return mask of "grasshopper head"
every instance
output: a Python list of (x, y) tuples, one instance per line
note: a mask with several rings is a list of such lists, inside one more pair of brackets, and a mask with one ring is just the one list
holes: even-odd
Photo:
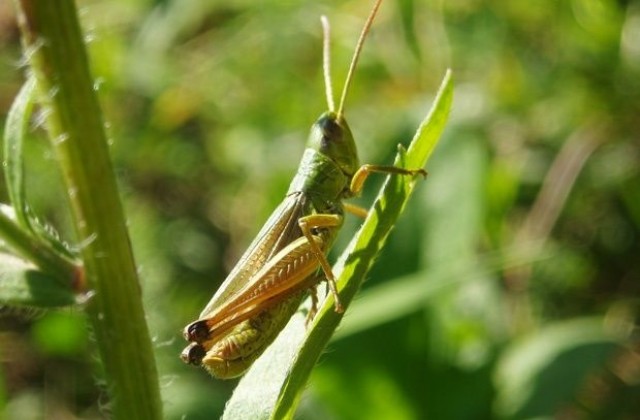
[(313, 124), (307, 145), (310, 148), (315, 150), (335, 162), (345, 175), (351, 177), (359, 167), (359, 163), (356, 146), (350, 129), (345, 119), (330, 111), (321, 115), (317, 121)]
[(318, 152), (327, 158), (333, 160), (344, 174), (351, 179), (359, 168), (359, 163), (356, 146), (350, 129), (343, 116), (346, 98), (363, 45), (382, 0), (376, 0), (359, 37), (344, 84), (341, 97), (336, 111), (332, 90), (329, 57), (329, 24), (325, 16), (321, 18), (324, 31), (323, 54), (323, 69), (327, 102), (329, 111), (322, 114), (312, 127), (308, 143), (308, 147)]

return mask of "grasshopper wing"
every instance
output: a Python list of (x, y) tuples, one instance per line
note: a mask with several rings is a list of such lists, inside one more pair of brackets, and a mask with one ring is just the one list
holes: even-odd
[(280, 205), (276, 208), (258, 234), (220, 287), (200, 314), (200, 319), (208, 318), (224, 310), (225, 306), (240, 292), (250, 286), (250, 283), (260, 280), (254, 276), (272, 257), (296, 239), (303, 236), (297, 221), (304, 213), (306, 200), (303, 194), (295, 193), (287, 196)]

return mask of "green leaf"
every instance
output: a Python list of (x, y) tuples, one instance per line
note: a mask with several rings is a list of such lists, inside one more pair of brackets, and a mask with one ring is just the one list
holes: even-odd
[(43, 240), (29, 229), (22, 227), (14, 220), (14, 209), (0, 203), (0, 238), (4, 241), (3, 246), (8, 248), (17, 255), (33, 263), (42, 271), (47, 273), (47, 279), (54, 279), (64, 287), (78, 287), (82, 281), (82, 270), (62, 253), (48, 242)]
[(33, 216), (26, 200), (25, 185), (23, 146), (29, 120), (32, 113), (35, 100), (36, 80), (31, 76), (24, 84), (15, 99), (9, 111), (6, 122), (6, 129), (4, 135), (4, 173), (7, 185), (7, 190), (12, 207), (2, 206), (0, 217), (0, 235), (14, 252), (31, 261), (43, 270), (49, 273), (48, 279), (57, 278), (57, 281), (67, 284), (74, 281), (76, 273), (74, 259), (65, 244), (61, 242), (53, 230), (41, 225)]
[(27, 131), (30, 117), (33, 111), (36, 93), (36, 80), (31, 76), (24, 84), (15, 99), (8, 113), (4, 138), (4, 171), (8, 193), (18, 225), (28, 231), (39, 240), (49, 244), (44, 246), (52, 248), (54, 252), (69, 260), (75, 259), (75, 257), (64, 242), (60, 240), (54, 229), (39, 222), (33, 214), (26, 197), (23, 146)]
[(620, 337), (616, 337), (605, 330), (603, 318), (595, 317), (565, 321), (552, 324), (508, 347), (498, 362), (494, 379), (497, 391), (496, 414), (501, 418), (555, 418), (563, 403), (569, 404), (588, 374), (594, 370), (603, 367), (608, 359), (620, 346)]
[[(328, 296), (309, 328), (305, 328), (303, 314), (297, 313), (276, 340), (244, 376), (227, 405), (223, 418), (252, 418), (256, 419), (275, 418), (292, 418), (303, 390), (313, 367), (336, 329), (343, 315), (335, 313), (332, 298)], [(386, 181), (366, 220), (333, 269), (338, 281), (338, 287), (343, 306), (348, 306), (382, 248), (389, 233), (403, 209), (417, 180), (399, 176), (391, 176)], [(453, 87), (450, 71), (447, 71), (431, 110), (417, 131), (407, 151), (400, 150), (396, 160), (396, 165), (409, 168), (420, 168), (424, 166), (435, 147), (444, 129), (452, 103)]]
[(32, 266), (17, 258), (7, 254), (0, 254), (0, 306), (10, 306), (48, 308), (72, 305), (76, 303), (75, 295), (71, 287), (65, 287), (51, 275), (38, 270)]
[(4, 171), (9, 197), (14, 209), (16, 219), (20, 226), (33, 231), (28, 212), (28, 207), (25, 200), (23, 146), (25, 134), (28, 127), (29, 119), (33, 109), (36, 83), (34, 78), (30, 77), (25, 83), (16, 97), (9, 111), (6, 122), (6, 130), (4, 134)]

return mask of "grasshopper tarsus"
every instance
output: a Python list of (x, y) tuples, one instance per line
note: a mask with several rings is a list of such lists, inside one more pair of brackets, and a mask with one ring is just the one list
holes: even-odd
[(426, 170), (422, 169), (418, 169), (414, 170), (411, 171), (415, 172), (413, 174), (413, 176), (417, 176), (420, 175), (424, 178), (422, 179), (426, 179), (428, 175), (428, 173)]

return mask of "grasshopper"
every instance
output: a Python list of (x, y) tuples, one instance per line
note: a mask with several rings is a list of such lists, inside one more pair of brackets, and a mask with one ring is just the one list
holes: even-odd
[(366, 215), (366, 210), (341, 202), (359, 194), (366, 179), (372, 172), (413, 176), (427, 173), (422, 169), (410, 170), (392, 166), (360, 165), (353, 136), (344, 116), (344, 103), (364, 41), (382, 0), (376, 0), (356, 45), (337, 111), (334, 105), (329, 67), (329, 28), (326, 18), (322, 20), (324, 31), (323, 65), (327, 100), (329, 111), (322, 114), (312, 126), (308, 142), (296, 174), (282, 203), (277, 207), (221, 286), (201, 313), (199, 319), (184, 327), (184, 338), (191, 343), (182, 352), (181, 357), (186, 363), (204, 366), (214, 377), (225, 379), (242, 375), (273, 341), (299, 307), (306, 292), (310, 291), (315, 305), (315, 286), (326, 280), (337, 313), (344, 310), (337, 291), (336, 281), (326, 256), (343, 222), (345, 210), (360, 216)]

